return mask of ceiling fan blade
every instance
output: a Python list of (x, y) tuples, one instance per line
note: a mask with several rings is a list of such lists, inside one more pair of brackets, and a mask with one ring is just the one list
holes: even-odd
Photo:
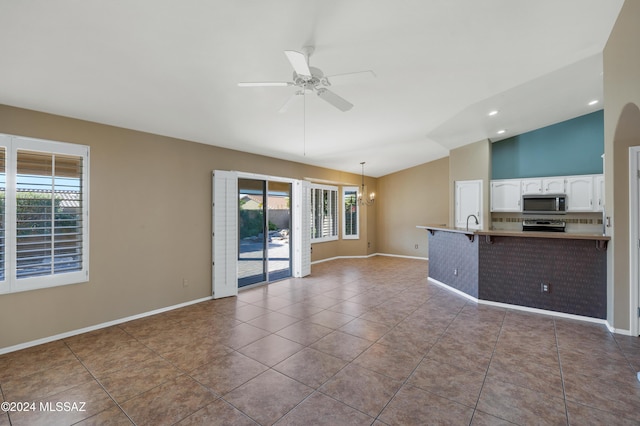
[(294, 85), (294, 83), (292, 82), (239, 82), (238, 85), (240, 87), (286, 87)]
[(295, 51), (287, 50), (283, 53), (285, 53), (294, 70), (298, 75), (306, 77), (311, 77), (311, 72), (308, 65), (307, 58), (303, 53)]
[(321, 88), (317, 90), (317, 95), (324, 100), (340, 110), (344, 112), (350, 110), (354, 105), (347, 101), (343, 98), (325, 88)]
[(278, 112), (280, 113), (284, 113), (285, 112), (300, 100), (304, 95), (303, 91), (299, 90), (301, 91), (296, 91), (283, 105), (279, 110)]
[(374, 71), (370, 70), (365, 70), (363, 71), (352, 72), (346, 73), (336, 74), (328, 76), (324, 76), (323, 83), (328, 83), (325, 85), (342, 84), (348, 84), (358, 82), (364, 80), (369, 80), (377, 77)]

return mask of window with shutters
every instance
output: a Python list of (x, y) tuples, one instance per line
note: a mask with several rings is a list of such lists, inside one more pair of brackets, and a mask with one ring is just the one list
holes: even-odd
[(311, 242), (314, 243), (334, 240), (338, 240), (338, 187), (319, 185), (311, 184)]
[(9, 293), (88, 281), (88, 158), (89, 148), (85, 146), (4, 135), (0, 135), (0, 198), (0, 292)]
[(355, 186), (351, 187), (342, 187), (343, 195), (343, 230), (342, 239), (359, 239), (359, 207), (357, 201), (359, 188)]

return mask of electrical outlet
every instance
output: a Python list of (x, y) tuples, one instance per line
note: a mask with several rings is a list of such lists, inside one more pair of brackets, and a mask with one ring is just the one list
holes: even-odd
[(183, 287), (188, 287), (189, 283), (187, 279), (185, 278), (183, 278), (183, 284), (182, 282)]
[(418, 249), (419, 247), (419, 245), (417, 244), (415, 244), (415, 249)]
[(541, 283), (541, 292), (546, 293), (550, 293), (550, 284), (545, 283)]
[(458, 276), (458, 269), (456, 269), (458, 268), (454, 269), (453, 274), (454, 272), (454, 276)]

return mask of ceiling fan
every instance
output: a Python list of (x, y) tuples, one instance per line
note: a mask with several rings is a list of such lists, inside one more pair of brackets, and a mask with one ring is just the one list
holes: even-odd
[(332, 85), (332, 83), (358, 74), (362, 77), (376, 77), (375, 73), (370, 70), (346, 73), (327, 76), (318, 68), (309, 66), (309, 57), (314, 52), (314, 47), (305, 47), (302, 52), (290, 50), (283, 51), (293, 68), (293, 81), (283, 82), (240, 82), (237, 86), (244, 87), (280, 87), (293, 86), (298, 87), (296, 91), (279, 110), (279, 112), (285, 112), (290, 106), (307, 93), (315, 92), (319, 97), (343, 112), (350, 110), (353, 106), (353, 104), (326, 88)]

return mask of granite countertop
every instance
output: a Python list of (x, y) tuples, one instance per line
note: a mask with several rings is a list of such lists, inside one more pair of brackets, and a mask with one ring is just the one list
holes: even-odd
[(426, 230), (441, 231), (460, 233), (470, 235), (499, 236), (516, 237), (539, 238), (575, 239), (594, 240), (608, 241), (612, 238), (608, 236), (596, 233), (584, 233), (562, 232), (540, 232), (532, 231), (510, 230), (497, 230), (475, 229), (470, 229), (446, 226), (446, 224), (435, 224), (431, 225), (419, 225), (415, 227)]

